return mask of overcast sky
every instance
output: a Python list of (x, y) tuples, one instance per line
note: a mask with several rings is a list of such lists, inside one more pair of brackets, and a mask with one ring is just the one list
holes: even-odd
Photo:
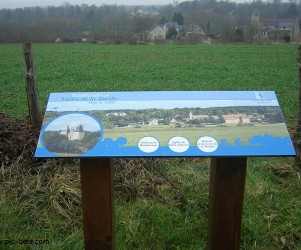
[[(85, 4), (91, 5), (95, 4), (97, 6), (101, 6), (102, 4), (106, 4), (110, 5), (114, 4), (121, 5), (162, 5), (173, 4), (175, 0), (69, 0), (71, 1), (65, 0), (52, 0), (48, 1), (38, 0), (0, 0), (0, 9), (7, 8), (19, 8), (37, 6), (50, 6), (48, 5), (58, 6), (62, 5), (64, 2), (68, 2), (73, 5), (80, 5), (84, 3)], [(245, 0), (233, 0), (231, 1), (242, 2), (248, 2), (248, 0), (244, 1)], [(186, 1), (184, 0), (176, 0), (176, 2), (180, 3)]]
[(63, 4), (64, 2), (68, 2), (73, 5), (77, 5), (86, 4), (91, 5), (96, 4), (94, 5), (99, 6), (103, 4), (114, 5), (112, 4), (123, 5), (163, 5), (171, 3), (173, 3), (173, 0), (72, 0), (68, 1), (60, 0), (52, 0), (48, 1), (38, 0), (0, 0), (0, 7), (1, 9), (6, 8), (14, 8), (32, 6), (49, 6), (47, 5), (59, 6)]

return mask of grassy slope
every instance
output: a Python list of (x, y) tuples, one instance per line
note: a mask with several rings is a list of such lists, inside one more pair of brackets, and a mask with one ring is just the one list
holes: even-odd
[[(50, 92), (149, 90), (275, 90), (289, 128), (295, 128), (298, 103), (298, 81), (296, 60), (297, 46), (230, 46), (226, 45), (216, 46), (104, 46), (80, 44), (66, 45), (38, 45), (33, 45), (37, 76), (42, 107), (44, 107)], [(127, 163), (123, 175), (129, 175), (116, 185), (116, 244), (118, 249), (203, 249), (206, 245), (208, 206), (208, 159), (163, 159), (152, 162), (140, 159), (138, 163), (131, 160)], [(50, 244), (44, 249), (82, 249), (82, 232), (79, 175), (76, 163), (58, 165), (50, 161), (37, 170), (34, 166), (23, 166), (17, 163), (7, 168), (1, 167), (0, 176), (0, 239), (50, 239)], [(293, 160), (280, 158), (250, 158), (248, 167), (241, 246), (245, 249), (279, 248), (284, 247), (294, 249), (300, 248), (301, 230), (300, 226), (301, 210), (301, 192), (300, 171), (292, 166)], [(24, 92), (24, 70), (21, 45), (0, 45), (0, 77), (1, 93), (0, 110), (19, 116), (27, 115), (26, 98)], [(10, 249), (24, 249), (24, 246), (14, 245)], [(139, 175), (134, 175), (135, 169), (139, 169)]]

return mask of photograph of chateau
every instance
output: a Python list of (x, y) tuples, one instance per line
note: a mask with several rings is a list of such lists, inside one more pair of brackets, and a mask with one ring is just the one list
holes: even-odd
[(58, 155), (72, 156), (76, 155), (80, 155), (87, 152), (95, 146), (100, 139), (101, 133), (101, 128), (97, 121), (92, 117), (87, 114), (70, 113), (72, 114), (61, 115), (54, 119), (49, 122), (44, 131), (42, 139), (42, 142), (49, 151)]
[(67, 125), (66, 129), (63, 129), (58, 132), (62, 135), (65, 135), (68, 139), (72, 141), (73, 140), (82, 140), (84, 136), (85, 133), (83, 127), (85, 126), (81, 124), (76, 127), (70, 129), (69, 125)]

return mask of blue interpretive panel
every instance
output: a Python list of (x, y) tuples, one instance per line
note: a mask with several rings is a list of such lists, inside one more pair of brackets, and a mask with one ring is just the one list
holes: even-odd
[(256, 156), (295, 156), (295, 151), (291, 140), (276, 96), (274, 91), (148, 91), (146, 92), (87, 92), (65, 93), (51, 93), (48, 101), (43, 124), (35, 154), (35, 157), (169, 157)]

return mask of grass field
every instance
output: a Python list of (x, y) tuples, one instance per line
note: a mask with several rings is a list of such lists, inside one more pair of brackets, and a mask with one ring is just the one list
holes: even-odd
[[(288, 45), (270, 46), (240, 45), (242, 46), (221, 45), (183, 46), (179, 45), (159, 46), (99, 45), (77, 44), (37, 44), (33, 44), (33, 53), (41, 102), (41, 107), (45, 106), (49, 93), (56, 92), (119, 91), (160, 90), (272, 90), (276, 92), (285, 116), (288, 120), (296, 118), (298, 77), (297, 64), (296, 60), (297, 54), (297, 46)], [(1, 98), (0, 110), (6, 111), (16, 115), (27, 115), (26, 103), (26, 96), (24, 91), (25, 81), (24, 59), (21, 44), (14, 45), (0, 45), (0, 54)]]
[(286, 131), (285, 124), (275, 124), (247, 126), (239, 126), (241, 127), (233, 126), (223, 127), (211, 126), (207, 126), (199, 128), (195, 127), (177, 128), (169, 126), (146, 126), (139, 128), (122, 128), (106, 129), (105, 131), (104, 138), (113, 138), (114, 140), (119, 137), (124, 137), (128, 139), (127, 146), (132, 146), (137, 145), (137, 143), (142, 137), (147, 136), (152, 136), (160, 140), (162, 146), (167, 146), (169, 139), (175, 136), (181, 136), (185, 137), (188, 141), (197, 143), (195, 142), (202, 136), (208, 136), (214, 137), (218, 142), (226, 137), (229, 143), (233, 143), (236, 139), (240, 138), (242, 142), (247, 143), (250, 138), (256, 135), (262, 135), (269, 134), (272, 136), (281, 137), (285, 137), (286, 135), (284, 132)]
[[(254, 45), (213, 45), (183, 46), (177, 45), (143, 46), (116, 45), (64, 44), (33, 44), (33, 49), (41, 107), (43, 112), (50, 92), (61, 92), (165, 90), (272, 90), (276, 92), (287, 124), (291, 130), (296, 128), (298, 110), (298, 90), (297, 45), (258, 46)], [(115, 159), (115, 175), (116, 249), (205, 249), (207, 238), (209, 169), (209, 159), (185, 158), (172, 159)], [(9, 167), (0, 166), (0, 244), (0, 249), (83, 249), (83, 243), (79, 170), (77, 161), (59, 162), (48, 160), (42, 166), (24, 165), (21, 158)], [(243, 217), (241, 249), (301, 249), (301, 175), (300, 168), (294, 166), (294, 158), (249, 158), (247, 176)], [(25, 70), (21, 44), (5, 45), (1, 44), (0, 49), (0, 112), (5, 112), (14, 116), (23, 117), (27, 115), (27, 103), (25, 91)], [(47, 239), (49, 243), (41, 245), (1, 245), (3, 239), (17, 240), (22, 239)]]

